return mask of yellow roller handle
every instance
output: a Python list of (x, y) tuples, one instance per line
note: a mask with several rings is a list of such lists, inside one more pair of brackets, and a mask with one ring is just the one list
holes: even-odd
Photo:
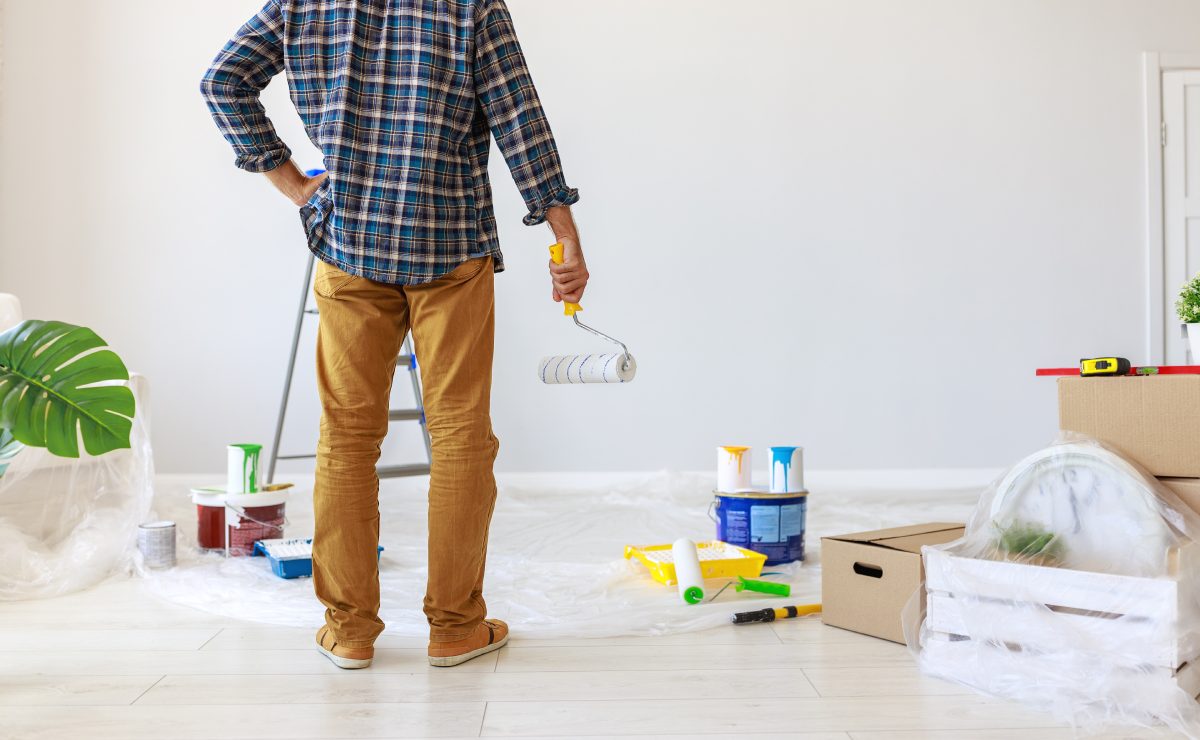
[[(549, 247), (552, 262), (556, 264), (563, 264), (564, 258), (564, 245), (561, 243), (557, 243)], [(572, 317), (575, 313), (583, 310), (581, 305), (564, 301), (564, 315)]]

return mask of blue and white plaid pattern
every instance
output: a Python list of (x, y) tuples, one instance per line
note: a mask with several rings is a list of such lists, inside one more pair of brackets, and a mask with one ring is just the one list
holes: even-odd
[(525, 224), (543, 223), (547, 208), (576, 203), (579, 193), (566, 185), (555, 143), (503, 0), (272, 0), (225, 45), (202, 82), (202, 91), (216, 123), (236, 151), (238, 167), (254, 172), (269, 171), (290, 159), (291, 151), (279, 138), (259, 100), (259, 93), (281, 70), (287, 72), (292, 99), (314, 144), (322, 151), (329, 177), (301, 211), (310, 248), (319, 258), (351, 274), (391, 284), (420, 284), (441, 276), (468, 259), (492, 255), (498, 271), (503, 269), (488, 177), (489, 132), (494, 135), (529, 210)]

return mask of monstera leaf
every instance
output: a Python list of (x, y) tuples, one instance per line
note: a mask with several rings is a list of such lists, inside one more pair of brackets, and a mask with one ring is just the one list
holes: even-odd
[(78, 441), (81, 432), (87, 453), (97, 455), (130, 446), (130, 435), (135, 407), (134, 395), (127, 385), (112, 383), (129, 379), (128, 371), (119, 357), (106, 347), (106, 342), (89, 329), (60, 322), (28, 320), (0, 335), (0, 428), (8, 430), (17, 441), (29, 446), (44, 447), (53, 454), (64, 457), (80, 457)]

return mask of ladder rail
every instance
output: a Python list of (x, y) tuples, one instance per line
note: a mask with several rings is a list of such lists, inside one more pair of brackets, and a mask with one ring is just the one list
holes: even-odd
[(431, 463), (432, 453), (431, 439), (425, 414), (425, 407), (422, 386), (419, 375), (420, 369), (417, 361), (411, 333), (405, 339), (404, 348), (405, 354), (408, 358), (408, 369), (416, 405), (421, 411), (420, 425), (427, 458)]
[(312, 279), (315, 261), (315, 257), (310, 251), (308, 258), (293, 334), (288, 365), (275, 429), (271, 455), (267, 473), (266, 482), (270, 484), (274, 482), (274, 475), (279, 455), (279, 450), (294, 373), (300, 338), (308, 300), (308, 292)]
[[(410, 332), (405, 338), (403, 345), (403, 354), (397, 358), (397, 366), (403, 364), (409, 373), (414, 397), (414, 409), (388, 409), (389, 421), (419, 421), (426, 457), (426, 463), (387, 465), (377, 465), (377, 474), (382, 478), (427, 475), (430, 471), (432, 456), (432, 445), (425, 414), (422, 388), (419, 376), (419, 369)], [(316, 454), (281, 455), (279, 451), (289, 402), (303, 324), (306, 315), (319, 315), (317, 309), (308, 309), (308, 295), (315, 264), (315, 256), (310, 253), (308, 259), (292, 340), (289, 358), (268, 467), (266, 483), (273, 483), (278, 460), (314, 459)]]

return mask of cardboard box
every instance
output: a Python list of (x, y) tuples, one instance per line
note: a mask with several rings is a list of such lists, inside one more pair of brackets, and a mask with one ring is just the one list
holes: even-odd
[(965, 525), (953, 523), (931, 523), (822, 538), (821, 560), (822, 578), (822, 620), (826, 624), (904, 644), (901, 614), (913, 594), (923, 585), (924, 577), (921, 553), (922, 546), (940, 544), (961, 538)]
[(1101, 440), (1146, 469), (1154, 476), (1192, 478), (1200, 477), (1200, 375), (1158, 375), (1160, 376), (1099, 378), (1066, 377), (1058, 379), (1060, 429), (1078, 432)]
[(1192, 478), (1160, 478), (1159, 480), (1162, 484), (1173, 492), (1186, 504), (1200, 515), (1200, 479)]

